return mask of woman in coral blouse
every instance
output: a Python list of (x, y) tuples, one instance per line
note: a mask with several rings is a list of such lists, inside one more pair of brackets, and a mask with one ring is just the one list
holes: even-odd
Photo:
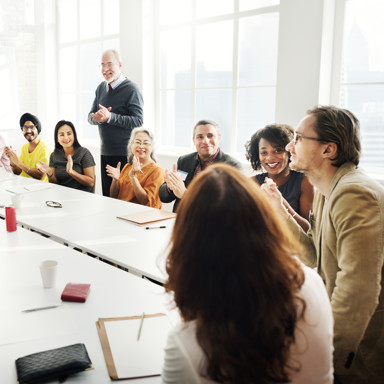
[(109, 165), (106, 166), (107, 174), (112, 178), (112, 182), (110, 190), (110, 197), (156, 208), (161, 209), (162, 205), (159, 196), (159, 189), (164, 181), (164, 174), (163, 170), (156, 162), (154, 157), (153, 134), (148, 130), (144, 128), (136, 128), (132, 131), (130, 140), (128, 144), (128, 162), (120, 173), (120, 162), (116, 168)]

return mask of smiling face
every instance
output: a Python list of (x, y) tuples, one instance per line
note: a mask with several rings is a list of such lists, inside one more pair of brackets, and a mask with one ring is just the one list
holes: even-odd
[(30, 121), (26, 121), (23, 126), (23, 134), (25, 138), (28, 142), (32, 142), (38, 138), (38, 132), (37, 128), (34, 124), (34, 123)]
[(137, 157), (138, 157), (141, 163), (149, 161), (152, 151), (152, 141), (150, 137), (147, 133), (143, 132), (137, 132), (132, 142), (131, 147), (132, 154)]
[(206, 161), (216, 154), (217, 150), (218, 150), (221, 137), (221, 135), (218, 130), (214, 125), (210, 124), (206, 124), (204, 125), (198, 125), (195, 129), (193, 140), (195, 146), (201, 160)]
[(108, 83), (110, 83), (116, 80), (120, 77), (121, 73), (121, 67), (122, 65), (118, 61), (114, 54), (110, 51), (108, 51), (103, 54), (102, 58), (101, 67), (102, 74), (105, 79)]
[(65, 124), (58, 129), (58, 135), (57, 139), (60, 145), (64, 148), (69, 148), (73, 146), (74, 142), (74, 136), (73, 131), (71, 127)]
[(289, 155), (285, 148), (277, 145), (273, 145), (268, 141), (263, 138), (261, 138), (259, 142), (259, 159), (261, 164), (266, 171), (270, 175), (277, 175), (287, 170), (289, 166)]

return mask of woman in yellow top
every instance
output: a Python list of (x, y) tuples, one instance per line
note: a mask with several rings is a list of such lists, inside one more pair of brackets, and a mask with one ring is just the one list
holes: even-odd
[(112, 178), (112, 182), (110, 190), (110, 197), (156, 208), (161, 209), (162, 205), (159, 196), (159, 189), (164, 181), (164, 174), (163, 170), (156, 162), (154, 157), (153, 134), (145, 128), (136, 128), (132, 131), (128, 146), (128, 162), (120, 173), (120, 161), (115, 168), (109, 165), (106, 166), (107, 174)]

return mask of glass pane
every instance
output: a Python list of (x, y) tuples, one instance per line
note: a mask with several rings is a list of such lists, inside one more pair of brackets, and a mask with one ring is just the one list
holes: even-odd
[(77, 75), (77, 68), (78, 62), (77, 47), (70, 47), (66, 48), (62, 48), (60, 51), (60, 59), (59, 63), (60, 71), (59, 81), (60, 87), (60, 92), (75, 92), (77, 89), (78, 80)]
[(82, 126), (82, 137), (86, 139), (99, 139), (99, 131), (97, 125), (90, 125), (88, 122), (88, 115), (91, 109), (94, 98), (94, 93), (85, 93), (81, 95), (81, 99), (80, 116), (79, 120)]
[(80, 45), (80, 89), (83, 91), (87, 91), (94, 92), (98, 84), (102, 81), (101, 70), (99, 66), (101, 53), (101, 45), (99, 41), (94, 43)]
[(238, 90), (238, 101), (237, 142), (237, 152), (241, 153), (245, 153), (244, 145), (257, 130), (262, 128), (266, 125), (275, 122), (275, 87), (266, 87), (264, 88), (246, 88)]
[[(114, 39), (108, 39), (103, 41), (103, 47), (102, 51), (104, 52), (106, 50), (110, 49), (114, 49), (120, 52), (120, 39), (118, 38)], [(100, 61), (102, 52), (100, 52), (98, 60)]]
[(196, 0), (196, 14), (198, 18), (217, 16), (225, 14), (232, 13), (234, 9), (234, 0), (208, 0), (210, 1), (202, 0)]
[(166, 25), (186, 22), (191, 20), (192, 10), (192, 0), (159, 0), (159, 11), (160, 25)]
[(228, 152), (231, 150), (231, 136), (232, 108), (232, 90), (201, 90), (196, 92), (196, 119), (195, 123), (200, 120), (206, 119), (213, 120), (219, 124), (220, 130), (222, 137), (220, 142), (220, 146), (223, 151)]
[(345, 86), (341, 87), (341, 92), (340, 105), (350, 110), (357, 116), (360, 121), (361, 134), (362, 140), (362, 150), (361, 165), (377, 167), (383, 167), (384, 161), (384, 154), (383, 150), (384, 146), (383, 112), (383, 106), (384, 84), (379, 85), (359, 85)]
[[(77, 129), (77, 123), (78, 119), (77, 114), (77, 105), (78, 105), (76, 93), (62, 93), (60, 95), (59, 112), (59, 116), (58, 121), (62, 119), (70, 121), (74, 124)], [(53, 132), (52, 135), (53, 137)]]
[(197, 61), (196, 76), (196, 84), (198, 88), (227, 87), (232, 85), (232, 55), (233, 51), (232, 47), (233, 43), (233, 21), (225, 21), (198, 27), (196, 35), (196, 57)]
[[(100, 0), (79, 0), (80, 18), (80, 39), (82, 40), (91, 38), (100, 37), (101, 33), (101, 7)], [(116, 17), (118, 18), (118, 14)]]
[(191, 88), (191, 33), (189, 27), (180, 29), (162, 32), (160, 36), (160, 49), (161, 71), (161, 88)]
[(162, 135), (161, 140), (161, 144), (167, 146), (175, 146), (190, 147), (192, 142), (192, 131), (193, 125), (191, 117), (191, 91), (163, 91), (161, 94), (161, 131)]
[(276, 82), (278, 45), (278, 28), (279, 18), (278, 13), (267, 14), (244, 18), (240, 20), (239, 25), (239, 77), (238, 81), (240, 86), (258, 85), (274, 85)]
[(119, 33), (120, 26), (119, 22), (120, 22), (119, 12), (120, 14), (119, 0), (103, 0), (103, 18), (104, 26), (103, 24), (104, 30), (103, 29), (104, 35), (117, 34)]
[(58, 15), (59, 37), (60, 43), (64, 43), (76, 41), (78, 37), (77, 8), (77, 0), (67, 0), (65, 1), (57, 1), (58, 9)]
[(244, 11), (259, 8), (270, 6), (272, 6), (280, 4), (280, 0), (239, 0), (239, 9), (240, 11)]
[(345, 26), (344, 35), (344, 48), (342, 64), (342, 82), (367, 82), (384, 81), (384, 47), (383, 43), (384, 29), (384, 2), (381, 0), (352, 0), (346, 2)]

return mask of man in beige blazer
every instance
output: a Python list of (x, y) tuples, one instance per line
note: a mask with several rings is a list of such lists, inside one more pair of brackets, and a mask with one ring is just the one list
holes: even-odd
[(294, 233), (308, 251), (302, 262), (316, 268), (325, 283), (331, 303), (334, 317), (334, 364), (335, 382), (352, 384), (357, 383), (384, 383), (384, 301), (383, 278), (384, 240), (384, 188), (358, 168), (361, 150), (359, 121), (350, 111), (330, 106), (319, 106), (309, 111), (307, 116), (301, 120), (296, 130), (294, 138), (285, 148), (291, 153), (291, 167), (304, 172), (316, 189), (313, 207), (313, 213), (310, 217), (311, 228), (306, 234), (284, 208), (277, 190), (273, 183), (267, 184), (262, 187), (270, 196)]

